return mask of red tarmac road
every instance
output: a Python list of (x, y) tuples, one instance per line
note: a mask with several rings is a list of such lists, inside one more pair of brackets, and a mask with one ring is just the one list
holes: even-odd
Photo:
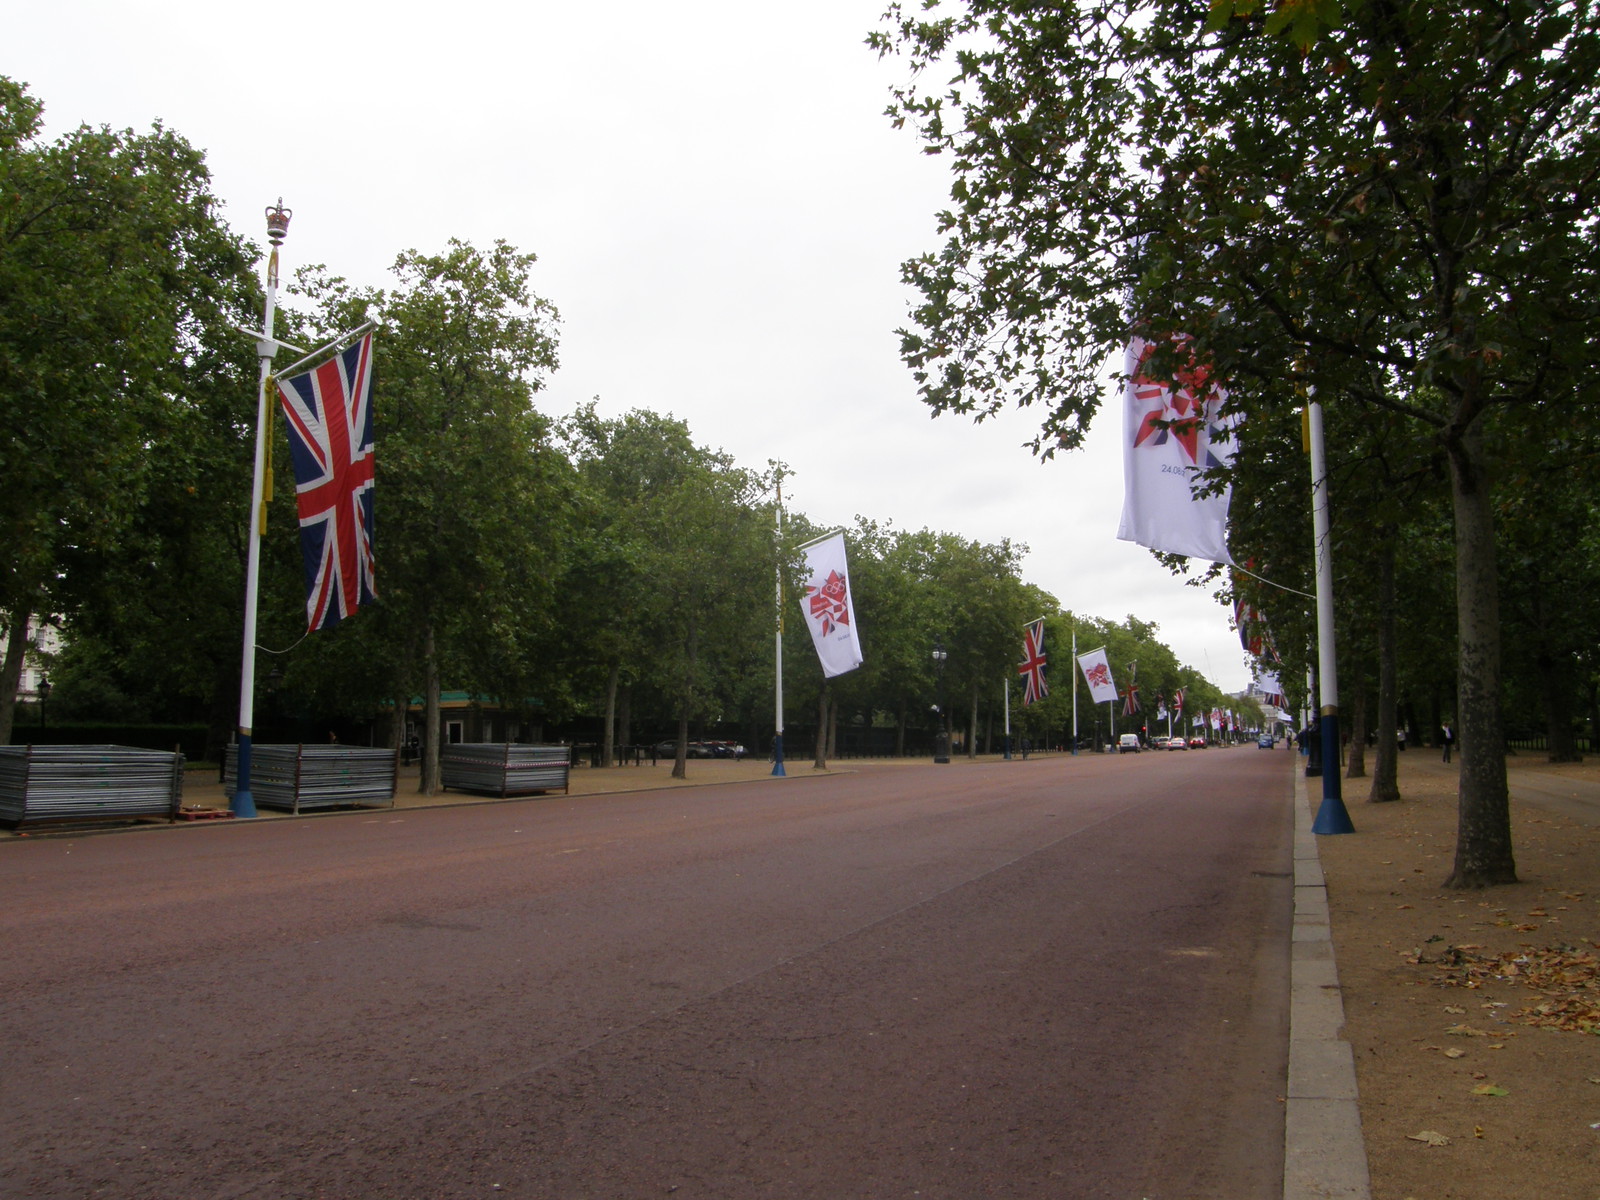
[(1238, 750), (864, 769), (858, 773), (681, 790), (175, 828), (0, 844), (0, 1013), (0, 1197), (221, 1198), (710, 1198), (730, 1200), (1024, 1197), (1265, 1200), (1281, 1193), (1291, 883), (1291, 774), (1283, 756)]

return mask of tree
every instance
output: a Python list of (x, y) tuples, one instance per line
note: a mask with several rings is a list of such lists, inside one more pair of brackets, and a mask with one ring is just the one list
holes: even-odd
[(987, 414), (1008, 403), (1045, 405), (1041, 446), (1076, 446), (1100, 399), (1095, 370), (1127, 333), (1130, 311), (1147, 334), (1181, 331), (1230, 383), (1240, 408), (1264, 415), (1293, 402), (1281, 380), (1291, 369), (1330, 402), (1361, 404), (1405, 417), (1410, 437), (1440, 446), (1449, 464), (1455, 532), (1462, 778), (1454, 886), (1514, 881), (1503, 757), (1498, 604), (1489, 447), (1510, 409), (1579, 396), (1599, 316), (1592, 284), (1600, 250), (1587, 231), (1595, 213), (1597, 18), (1592, 7), (1538, 4), (1298, 6), (1264, 14), (1247, 3), (1204, 10), (1166, 0), (1069, 9), (973, 0), (951, 17), (910, 17), (897, 7), (873, 41), (882, 52), (905, 50), (917, 72), (949, 60), (956, 70), (948, 85), (904, 89), (892, 111), (953, 161), (956, 177), (943, 250), (906, 265), (906, 276), (924, 295), (902, 349), (934, 410)]
[(581, 407), (561, 428), (583, 489), (584, 527), (563, 588), (581, 664), (573, 664), (580, 675), (604, 680), (583, 687), (604, 690), (604, 740), (608, 762), (614, 740), (615, 705), (619, 687), (642, 682), (662, 687), (680, 724), (675, 772), (686, 774), (687, 721), (693, 716), (728, 705), (737, 671), (718, 677), (725, 664), (749, 654), (749, 630), (768, 630), (771, 601), (772, 521), (754, 503), (767, 489), (759, 476), (737, 469), (726, 455), (696, 445), (683, 421), (638, 409), (616, 419), (602, 419), (592, 404)]
[[(532, 403), (546, 373), (556, 368), (555, 309), (528, 290), (534, 257), (499, 241), (485, 251), (452, 239), (442, 254), (404, 252), (393, 266), (400, 285), (390, 294), (352, 294), (325, 284), (320, 288), (327, 327), (345, 327), (369, 313), (380, 320), (374, 388), (378, 603), (372, 617), (384, 664), (373, 685), (402, 712), (414, 693), (424, 695), (426, 728), (420, 789), (429, 795), (439, 787), (440, 689), (445, 676), (475, 691), (490, 692), (512, 709), (533, 699), (538, 688), (539, 636), (551, 637), (549, 580), (559, 577), (563, 542), (565, 462), (547, 445), (547, 424)], [(324, 641), (311, 649), (319, 655), (332, 647)]]
[[(6, 664), (0, 671), (0, 742), (9, 740), (25, 628), (34, 616), (71, 617), (87, 606), (106, 612), (99, 564), (140, 562), (149, 582), (157, 524), (181, 536), (187, 523), (209, 521), (229, 507), (202, 514), (199, 493), (238, 468), (240, 421), (249, 408), (249, 346), (230, 327), (249, 318), (256, 294), (248, 253), (220, 220), (203, 156), (178, 135), (158, 125), (145, 134), (84, 126), (51, 143), (39, 140), (41, 104), (14, 82), (0, 77), (0, 404), (0, 468), (7, 482), (0, 503), (0, 542), (7, 548), (0, 574), (0, 608), (8, 634)], [(165, 660), (205, 674), (178, 629), (168, 628)]]

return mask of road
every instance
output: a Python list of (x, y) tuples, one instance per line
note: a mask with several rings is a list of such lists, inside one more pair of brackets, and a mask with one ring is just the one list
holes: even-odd
[(1290, 910), (1290, 770), (1285, 756), (1240, 749), (906, 767), (694, 789), (10, 841), (0, 848), (0, 989), (7, 1028), (0, 1056), (0, 1197), (520, 1198), (1067, 1198), (1267, 1200), (1281, 1185)]

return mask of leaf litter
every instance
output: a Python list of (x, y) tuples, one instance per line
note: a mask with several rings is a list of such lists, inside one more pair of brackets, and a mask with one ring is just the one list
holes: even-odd
[[(1600, 957), (1592, 950), (1568, 946), (1528, 947), (1496, 954), (1482, 954), (1477, 946), (1447, 946), (1438, 956), (1429, 956), (1420, 949), (1406, 959), (1414, 964), (1435, 967), (1435, 985), (1476, 990), (1490, 983), (1512, 983), (1530, 989), (1543, 997), (1505, 1015), (1509, 1018), (1527, 1025), (1573, 1032), (1600, 1034)], [(1482, 1032), (1461, 1024), (1446, 1031), (1461, 1036), (1482, 1036)]]

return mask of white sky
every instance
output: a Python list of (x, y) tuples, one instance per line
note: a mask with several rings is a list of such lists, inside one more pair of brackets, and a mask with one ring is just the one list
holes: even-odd
[(539, 256), (532, 287), (561, 311), (561, 365), (540, 403), (554, 417), (595, 396), (607, 416), (642, 407), (684, 418), (698, 442), (725, 449), (750, 468), (781, 458), (795, 471), (785, 497), (819, 524), (848, 524), (857, 513), (905, 529), (929, 527), (988, 542), (1010, 537), (1031, 547), (1023, 574), (1078, 613), (1155, 621), (1180, 659), (1229, 691), (1242, 689), (1250, 676), (1223, 607), (1169, 575), (1144, 548), (1116, 540), (1122, 485), (1116, 409), (1104, 410), (1085, 450), (1041, 464), (1023, 446), (1034, 422), (1025, 412), (975, 426), (960, 417), (930, 418), (897, 351), (911, 295), (898, 279), (902, 260), (938, 246), (933, 218), (949, 194), (943, 165), (881, 115), (904, 65), (879, 59), (862, 44), (885, 0), (815, 0), (797, 7), (738, 0), (582, 4), (569, 0), (434, 3), (282, 0), (245, 6), (225, 0), (58, 0), (12, 7), (0, 25), (0, 73), (24, 82), (43, 103), (51, 137), (83, 122), (146, 129), (158, 119), (204, 150), (228, 218), (242, 235), (264, 244), (263, 210), (280, 196), (294, 213), (282, 269), (319, 262), (356, 283), (385, 286), (399, 250), (439, 251), (451, 236), (485, 246), (498, 237)]

